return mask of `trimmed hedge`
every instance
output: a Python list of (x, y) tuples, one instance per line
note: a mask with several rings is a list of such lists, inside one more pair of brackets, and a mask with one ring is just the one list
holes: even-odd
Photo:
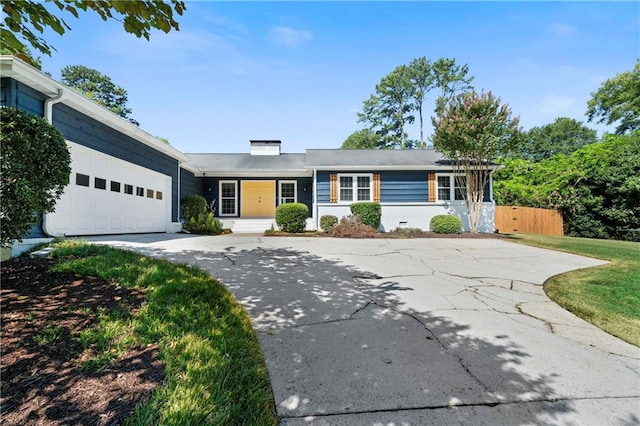
[(352, 214), (360, 218), (363, 223), (377, 230), (379, 228), (381, 220), (381, 207), (379, 203), (375, 202), (358, 202), (350, 205), (350, 210)]
[(433, 232), (441, 234), (457, 234), (461, 233), (462, 226), (462, 222), (460, 218), (456, 216), (448, 215), (437, 215), (432, 218), (430, 222), (430, 228)]
[(299, 233), (304, 231), (306, 226), (306, 220), (308, 216), (308, 208), (305, 204), (299, 203), (288, 203), (279, 205), (276, 209), (275, 215), (276, 223), (282, 231), (290, 233)]
[(320, 217), (320, 228), (325, 232), (327, 232), (338, 223), (338, 219), (336, 216), (330, 215), (324, 215)]
[(185, 220), (185, 224), (187, 222), (192, 218), (199, 218), (199, 216), (207, 213), (207, 203), (205, 198), (201, 196), (197, 195), (193, 195), (189, 196), (181, 197), (182, 216)]

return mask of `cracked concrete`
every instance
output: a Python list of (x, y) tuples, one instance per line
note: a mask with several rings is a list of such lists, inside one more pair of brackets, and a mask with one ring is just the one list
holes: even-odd
[(261, 344), (272, 383), (277, 411), (285, 425), (418, 424), (602, 424), (623, 425), (640, 424), (640, 350), (607, 334), (559, 307), (547, 298), (541, 286), (547, 278), (569, 270), (604, 264), (597, 260), (495, 240), (345, 240), (314, 238), (265, 238), (237, 236), (174, 238), (167, 236), (127, 236), (117, 240), (107, 237), (97, 239), (175, 261), (193, 263), (209, 271), (229, 288), (250, 314)]

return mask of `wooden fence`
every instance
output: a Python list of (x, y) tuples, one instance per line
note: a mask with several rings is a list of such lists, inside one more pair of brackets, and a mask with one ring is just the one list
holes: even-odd
[(495, 226), (497, 231), (501, 233), (523, 233), (545, 235), (564, 235), (563, 228), (563, 222), (561, 214), (555, 210), (537, 208), (510, 206), (496, 206), (495, 211)]

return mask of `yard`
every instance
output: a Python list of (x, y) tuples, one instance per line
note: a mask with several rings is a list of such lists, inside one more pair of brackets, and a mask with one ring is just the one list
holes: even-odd
[(568, 310), (615, 336), (640, 347), (640, 244), (635, 242), (565, 237), (557, 237), (533, 235), (520, 235), (514, 240), (530, 245), (564, 251), (610, 261), (609, 265), (570, 272), (550, 279), (545, 285), (545, 291), (549, 297)]

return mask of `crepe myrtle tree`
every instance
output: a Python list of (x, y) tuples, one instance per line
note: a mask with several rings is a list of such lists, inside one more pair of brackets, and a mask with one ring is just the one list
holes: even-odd
[(464, 187), (463, 196), (467, 209), (470, 229), (471, 233), (478, 233), (485, 188), (489, 182), (493, 160), (502, 153), (511, 151), (520, 140), (519, 119), (512, 116), (512, 111), (490, 92), (477, 93), (473, 91), (455, 96), (439, 110), (437, 117), (432, 117), (434, 132), (432, 141), (435, 148), (451, 161), (458, 187)]
[(53, 212), (55, 206), (69, 180), (71, 158), (64, 138), (56, 128), (40, 117), (28, 114), (15, 108), (1, 107), (0, 112), (0, 161), (1, 165), (0, 188), (0, 213), (1, 229), (0, 245), (4, 247), (10, 245), (13, 240), (21, 240), (38, 220), (38, 213)]

